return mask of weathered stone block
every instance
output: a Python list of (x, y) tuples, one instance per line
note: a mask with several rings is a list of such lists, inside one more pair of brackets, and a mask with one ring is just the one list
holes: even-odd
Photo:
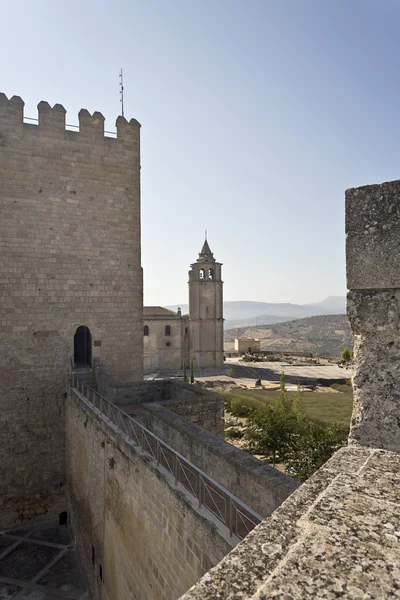
[(348, 189), (346, 193), (346, 252), (347, 286), (351, 290), (400, 288), (400, 180), (380, 184)]
[(353, 380), (354, 396), (354, 403), (350, 435), (350, 443), (358, 443), (362, 445), (396, 451), (400, 451), (400, 342), (399, 334), (400, 314), (400, 290), (385, 291), (349, 292), (347, 299), (347, 311), (354, 338), (355, 359)]

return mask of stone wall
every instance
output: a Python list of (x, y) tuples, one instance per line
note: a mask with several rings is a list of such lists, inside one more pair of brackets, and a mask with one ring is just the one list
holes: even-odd
[(65, 501), (65, 429), (64, 412), (65, 374), (74, 355), (74, 333), (83, 324), (91, 330), (93, 357), (109, 375), (124, 381), (140, 379), (142, 375), (142, 274), (140, 254), (140, 127), (137, 122), (118, 118), (116, 139), (104, 137), (104, 119), (100, 113), (89, 114), (85, 109), (79, 112), (80, 131), (65, 130), (65, 110), (61, 105), (49, 106), (45, 101), (38, 104), (39, 124), (23, 123), (23, 101), (16, 96), (10, 100), (0, 93), (0, 313), (0, 446), (2, 450), (0, 469), (0, 527), (12, 524), (19, 518), (26, 520), (42, 514), (52, 518)]
[(263, 517), (268, 516), (300, 485), (297, 481), (219, 438), (214, 436), (195, 424), (189, 423), (183, 418), (159, 405), (149, 404), (143, 407), (142, 414), (143, 422), (147, 428), (208, 475)]
[(177, 380), (160, 380), (139, 382), (124, 384), (98, 373), (99, 392), (114, 404), (131, 404), (160, 403), (171, 411), (184, 417), (187, 421), (198, 424), (204, 429), (217, 436), (224, 436), (224, 423), (223, 419), (224, 411), (223, 398), (217, 393), (204, 389), (197, 385), (185, 383)]
[[(184, 357), (185, 325), (188, 330), (188, 320), (182, 318), (181, 314), (169, 311), (170, 315), (166, 314), (162, 315), (152, 315), (146, 314), (143, 321), (144, 325), (148, 327), (148, 335), (144, 336), (144, 373), (154, 373), (161, 370), (175, 370), (182, 369)], [(167, 325), (170, 327), (170, 335), (165, 334)], [(186, 336), (188, 344), (189, 336), (188, 331)]]
[(354, 391), (354, 406), (350, 437), (352, 443), (400, 451), (400, 300), (400, 180), (386, 183), (350, 189), (346, 193), (346, 244), (348, 300), (348, 316), (354, 336), (354, 349), (355, 359), (353, 383)]
[(232, 549), (232, 542), (224, 538), (217, 525), (205, 516), (207, 511), (195, 511), (188, 497), (174, 488), (174, 479), (156, 469), (155, 463), (145, 456), (103, 416), (73, 393), (67, 404), (68, 496), (71, 525), (76, 537), (81, 560), (90, 587), (92, 600), (131, 600), (135, 598), (143, 600), (156, 598), (170, 600), (177, 598)]
[(204, 390), (202, 394), (184, 397), (179, 400), (172, 400), (165, 403), (164, 406), (173, 413), (182, 417), (189, 422), (197, 425), (203, 429), (217, 437), (224, 437), (224, 409), (223, 398), (217, 394)]

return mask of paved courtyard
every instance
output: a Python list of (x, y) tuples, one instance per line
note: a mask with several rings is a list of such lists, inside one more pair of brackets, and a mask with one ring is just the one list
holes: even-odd
[(59, 526), (57, 522), (47, 522), (43, 524), (0, 532), (0, 600), (18, 599), (31, 600), (89, 600), (77, 555), (69, 532), (66, 526)]
[[(207, 380), (211, 381), (215, 380), (228, 382), (233, 381), (238, 384), (253, 387), (255, 380), (260, 377), (264, 383), (272, 382), (270, 383), (279, 382), (281, 374), (285, 372), (285, 379), (286, 383), (295, 385), (299, 382), (303, 384), (313, 384), (319, 380), (339, 381), (351, 379), (352, 375), (351, 369), (344, 368), (334, 364), (329, 364), (298, 366), (293, 366), (286, 362), (262, 362), (248, 363), (241, 361), (237, 358), (227, 358), (224, 364), (218, 369), (204, 369), (195, 371), (195, 376), (196, 380), (201, 381)], [(144, 376), (146, 380), (180, 377), (184, 376), (182, 370), (161, 371)], [(189, 370), (187, 370), (187, 376), (189, 376)]]
[(225, 368), (233, 367), (250, 372), (255, 376), (260, 376), (264, 380), (273, 382), (279, 380), (282, 373), (285, 373), (286, 382), (292, 382), (321, 379), (332, 380), (350, 379), (352, 375), (351, 369), (340, 367), (335, 364), (321, 365), (293, 366), (286, 362), (267, 362), (245, 363), (236, 358), (228, 359), (225, 363)]

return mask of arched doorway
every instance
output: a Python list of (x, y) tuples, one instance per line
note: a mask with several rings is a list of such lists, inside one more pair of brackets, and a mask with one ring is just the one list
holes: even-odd
[(74, 362), (76, 367), (91, 366), (91, 345), (92, 347), (91, 334), (89, 328), (85, 326), (79, 326), (75, 333), (74, 340)]

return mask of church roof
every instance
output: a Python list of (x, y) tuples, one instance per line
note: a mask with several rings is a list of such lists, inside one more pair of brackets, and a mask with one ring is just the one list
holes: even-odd
[(149, 315), (154, 316), (169, 316), (173, 315), (176, 316), (176, 312), (160, 306), (144, 306), (143, 309), (143, 315), (145, 316)]
[(202, 263), (204, 262), (209, 263), (214, 263), (216, 262), (212, 252), (208, 243), (207, 239), (205, 239), (203, 246), (199, 254), (199, 259), (198, 257), (197, 262)]

